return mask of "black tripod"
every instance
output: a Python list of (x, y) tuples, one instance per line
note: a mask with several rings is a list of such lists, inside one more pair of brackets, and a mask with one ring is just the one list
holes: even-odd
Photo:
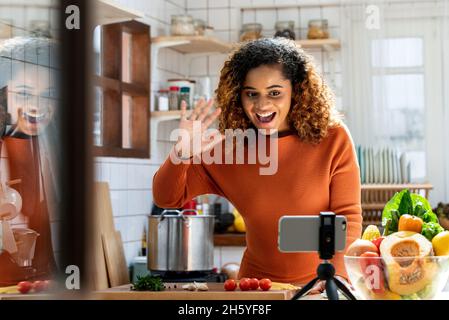
[(318, 280), (326, 281), (325, 288), (327, 296), (329, 300), (339, 300), (338, 295), (338, 291), (339, 289), (348, 300), (357, 300), (346, 286), (341, 281), (334, 277), (335, 275), (335, 268), (328, 260), (332, 258), (335, 253), (335, 214), (328, 212), (320, 212), (321, 223), (320, 226), (319, 253), (320, 257), (323, 261), (317, 268), (317, 277), (304, 286), (299, 292), (295, 294), (291, 300), (296, 300), (300, 298), (305, 294), (316, 284)]
[(338, 290), (341, 290), (344, 296), (349, 300), (357, 300), (350, 291), (341, 281), (334, 277), (335, 273), (335, 269), (332, 264), (324, 260), (317, 268), (317, 277), (311, 281), (298, 292), (291, 300), (296, 300), (300, 298), (305, 294), (315, 285), (318, 280), (326, 281), (325, 288), (327, 296), (329, 300), (339, 300), (338, 295)]

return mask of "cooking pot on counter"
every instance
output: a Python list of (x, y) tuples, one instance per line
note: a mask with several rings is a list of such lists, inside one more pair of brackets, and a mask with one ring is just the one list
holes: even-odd
[(179, 271), (183, 272), (198, 271), (210, 271), (213, 269), (214, 247), (213, 243), (214, 225), (214, 216), (208, 215), (197, 215), (195, 210), (165, 210), (159, 215), (148, 215), (148, 237), (147, 241), (148, 245), (147, 255), (148, 261), (148, 269), (151, 271)]

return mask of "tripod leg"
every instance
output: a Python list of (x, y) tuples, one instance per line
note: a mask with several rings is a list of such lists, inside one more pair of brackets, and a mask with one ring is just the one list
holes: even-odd
[(338, 295), (337, 284), (336, 286), (335, 279), (333, 278), (326, 280), (325, 289), (326, 287), (326, 293), (329, 300), (339, 300)]
[(349, 300), (357, 300), (353, 294), (351, 292), (340, 280), (336, 279), (335, 278), (335, 282), (337, 286), (342, 292), (345, 297)]
[(318, 277), (317, 277), (304, 286), (301, 290), (292, 297), (291, 300), (296, 300), (300, 298), (312, 288), (319, 279)]

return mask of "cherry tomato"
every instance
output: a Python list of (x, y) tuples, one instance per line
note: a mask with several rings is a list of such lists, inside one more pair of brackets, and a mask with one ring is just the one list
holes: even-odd
[(260, 288), (264, 291), (267, 291), (271, 288), (272, 284), (271, 280), (266, 278), (259, 280), (259, 284)]
[(251, 286), (250, 281), (250, 279), (246, 278), (241, 278), (239, 282), (239, 286), (242, 291), (246, 291), (250, 290)]
[(33, 284), (31, 282), (27, 281), (23, 281), (18, 283), (17, 288), (20, 293), (25, 294), (29, 292), (33, 287)]
[(227, 291), (234, 291), (236, 289), (237, 285), (236, 281), (232, 279), (229, 279), (225, 281), (224, 285), (224, 289)]
[(253, 290), (257, 290), (259, 287), (259, 280), (256, 278), (251, 278), (250, 281), (250, 289)]
[(372, 243), (376, 245), (379, 251), (380, 251), (380, 246), (382, 242), (385, 238), (386, 237), (382, 236), (376, 239), (372, 240)]
[(381, 294), (385, 291), (384, 280), (384, 275), (381, 262), (379, 258), (379, 254), (374, 252), (364, 252), (360, 257), (360, 264), (363, 275), (364, 275), (365, 283), (368, 289), (372, 290), (375, 294)]
[(44, 281), (40, 281), (38, 280), (33, 283), (33, 288), (35, 292), (40, 292), (45, 290), (47, 286), (45, 282)]

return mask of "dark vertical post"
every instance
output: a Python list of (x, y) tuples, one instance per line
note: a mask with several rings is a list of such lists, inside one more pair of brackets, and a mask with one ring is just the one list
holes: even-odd
[[(80, 273), (81, 292), (88, 289), (86, 256), (88, 239), (88, 220), (91, 210), (91, 201), (90, 196), (93, 190), (91, 146), (92, 142), (92, 114), (88, 86), (89, 46), (90, 32), (88, 20), (89, 5), (90, 1), (76, 0), (60, 0), (61, 12), (60, 18), (61, 26), (61, 62), (62, 100), (61, 135), (62, 145), (61, 184), (63, 189), (61, 193), (63, 197), (61, 215), (62, 219), (61, 236), (61, 267), (63, 272), (68, 265), (75, 265), (79, 267)], [(68, 6), (77, 6), (80, 14), (80, 29), (67, 29), (65, 20), (71, 15), (65, 11)]]

